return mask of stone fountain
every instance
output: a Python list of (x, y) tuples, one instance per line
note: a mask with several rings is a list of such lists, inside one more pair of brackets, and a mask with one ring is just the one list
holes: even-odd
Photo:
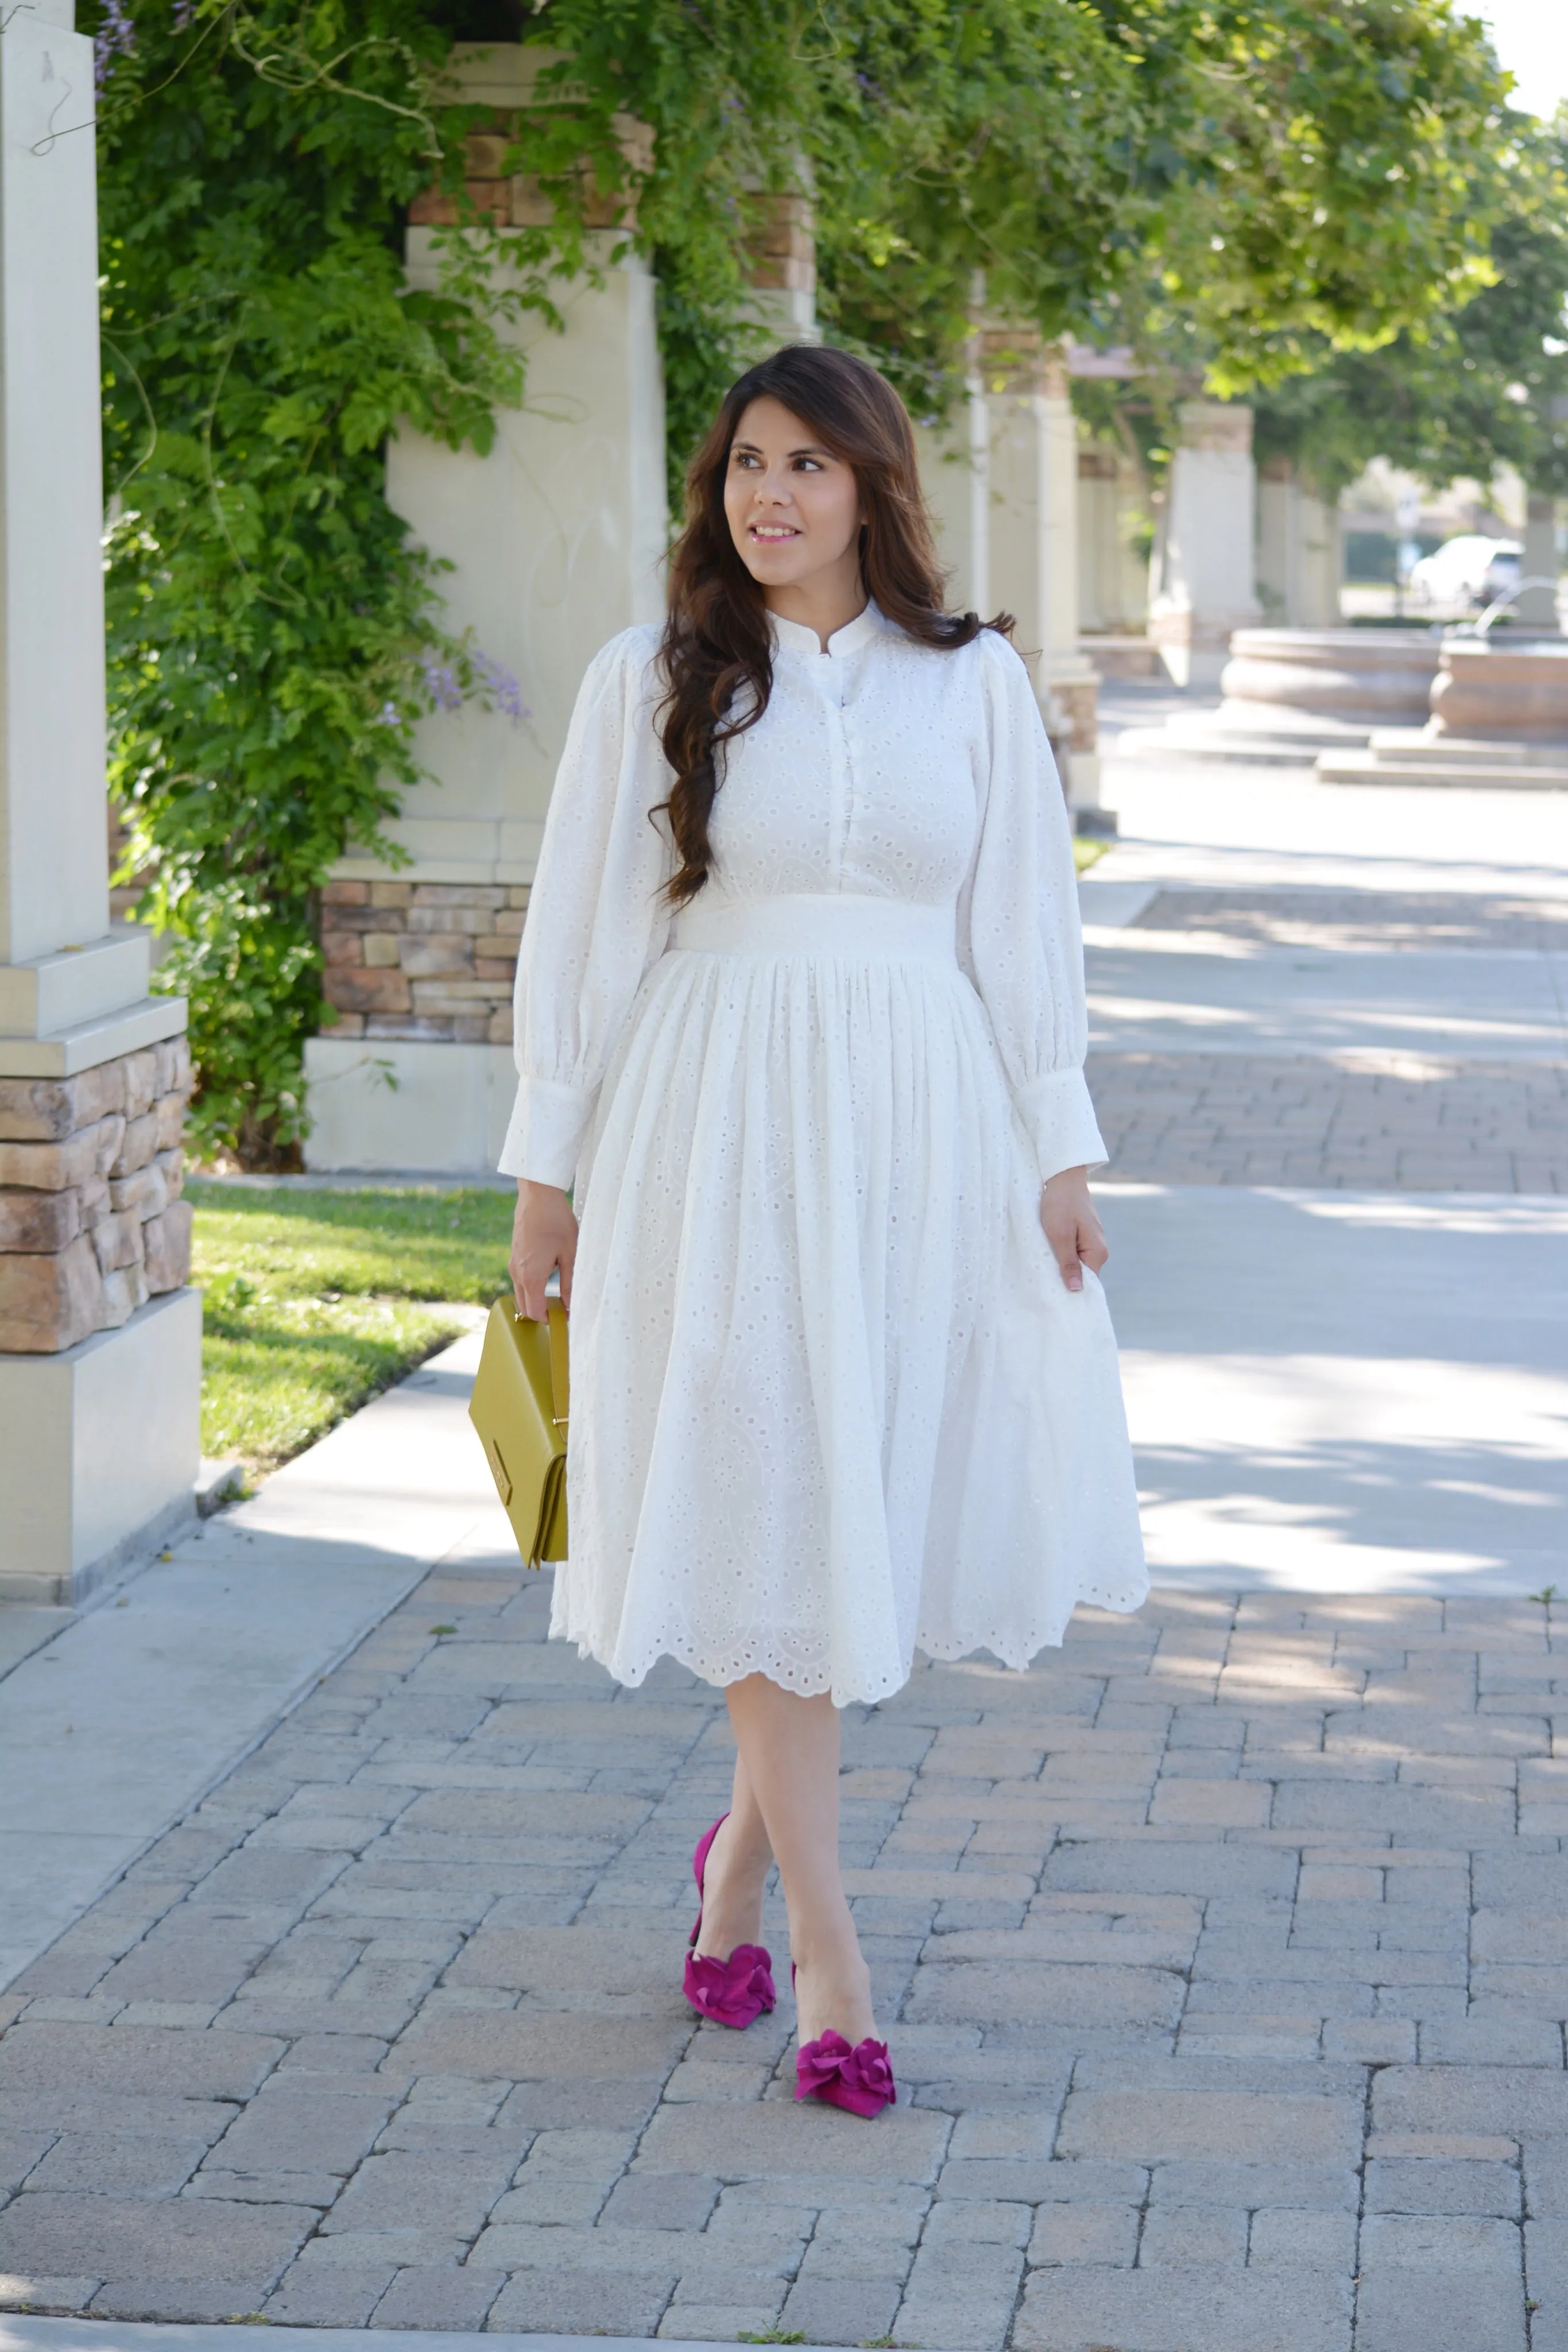
[(1417, 629), (1308, 629), (1256, 627), (1235, 631), (1219, 683), (1223, 698), (1218, 709), (1180, 714), (1157, 728), (1124, 730), (1117, 747), (1123, 756), (1221, 760), (1253, 765), (1311, 766), (1321, 752), (1334, 755), (1364, 751), (1375, 732), (1424, 719), (1438, 666), (1439, 646), (1432, 632)]
[(1484, 789), (1568, 789), (1568, 640), (1559, 637), (1500, 644), (1486, 636), (1453, 636), (1443, 642), (1429, 697), (1429, 715), (1422, 727), (1379, 727), (1373, 730), (1364, 750), (1326, 751), (1316, 762), (1317, 776), (1324, 782), (1374, 782)]

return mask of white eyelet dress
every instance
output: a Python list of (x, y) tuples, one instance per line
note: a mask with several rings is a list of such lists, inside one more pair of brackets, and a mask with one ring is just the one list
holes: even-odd
[(831, 639), (777, 620), (773, 694), (762, 720), (729, 750), (710, 830), (716, 862), (700, 896), (673, 918), (660, 892), (674, 866), (665, 825), (649, 820), (672, 782), (655, 734), (657, 628), (632, 629), (601, 650), (583, 681), (550, 807), (517, 970), (515, 1039), (521, 1082), (501, 1169), (574, 1191), (580, 1227), (571, 1318), (569, 1560), (556, 1570), (551, 1629), (633, 1685), (666, 1654), (716, 1685), (758, 1671), (795, 1692), (874, 1703), (908, 1679), (915, 1648), (944, 1660), (982, 1650), (1016, 1667), (1061, 1637), (1077, 1600), (1129, 1612), (1147, 1591), (1113, 1337), (1099, 1282), (1067, 1292), (1038, 1222), (1042, 1178), (1105, 1157), (1082, 1075), (1086, 1024), (1073, 863), (1062, 797), (1030, 681), (1019, 656), (993, 632), (954, 652), (920, 646), (872, 607)]

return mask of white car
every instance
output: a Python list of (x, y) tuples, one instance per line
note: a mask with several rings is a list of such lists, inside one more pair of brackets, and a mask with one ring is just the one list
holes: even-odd
[(1520, 543), (1479, 534), (1463, 534), (1451, 539), (1411, 567), (1408, 592), (1416, 602), (1431, 605), (1482, 605), (1509, 593), (1519, 583), (1522, 549)]

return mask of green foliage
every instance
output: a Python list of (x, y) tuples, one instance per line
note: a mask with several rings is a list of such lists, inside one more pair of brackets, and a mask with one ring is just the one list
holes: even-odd
[(1167, 98), (1167, 135), (1180, 163), (1168, 183), (1152, 247), (1160, 278), (1149, 324), (1157, 334), (1166, 304), (1213, 341), (1208, 388), (1227, 395), (1284, 377), (1303, 363), (1311, 337), (1325, 337), (1337, 348), (1369, 348), (1450, 308), (1488, 280), (1488, 234), (1502, 196), (1498, 113), (1504, 88), (1482, 24), (1435, 0), (1132, 0), (1124, 20), (1130, 38), (1149, 38), (1148, 58)]
[(1375, 351), (1336, 353), (1321, 347), (1316, 369), (1269, 390), (1258, 403), (1257, 444), (1260, 456), (1285, 455), (1330, 498), (1378, 455), (1438, 486), (1464, 475), (1486, 483), (1502, 463), (1514, 466), (1534, 491), (1559, 497), (1568, 489), (1568, 136), (1518, 121), (1506, 186), (1508, 209), (1493, 228), (1490, 246), (1492, 281), (1464, 305)]
[[(453, 445), (487, 446), (496, 402), (518, 397), (521, 371), (496, 331), (500, 298), (476, 291), (472, 258), (453, 240), (446, 284), (409, 289), (399, 257), (399, 207), (439, 169), (465, 118), (435, 116), (417, 103), (446, 45), (412, 0), (225, 6), (204, 0), (185, 32), (150, 14), (105, 75), (100, 188), (112, 782), (131, 834), (126, 870), (147, 877), (141, 910), (172, 939), (160, 984), (190, 991), (200, 1088), (193, 1121), (203, 1139), (258, 1162), (287, 1154), (302, 1129), (298, 1076), (303, 1039), (323, 1018), (313, 914), (319, 882), (351, 841), (391, 854), (381, 828), (415, 770), (410, 730), (434, 695), (484, 690), (483, 649), (452, 641), (438, 624), (437, 568), (385, 504), (383, 445), (401, 419)], [(510, 297), (511, 307), (549, 301), (538, 272)]]
[(819, 199), (818, 249), (822, 311), (837, 339), (861, 344), (889, 367), (917, 410), (940, 406), (980, 298), (988, 312), (1055, 335), (1084, 323), (1097, 300), (1111, 297), (1151, 211), (1135, 170), (1147, 123), (1138, 65), (1101, 10), (1071, 0), (852, 0), (822, 12), (834, 43), (820, 68), (824, 95), (807, 133)]
[(851, 0), (821, 13), (840, 44), (809, 139), (819, 194), (824, 312), (838, 330), (893, 356), (907, 387), (951, 374), (981, 272), (988, 309), (1041, 331), (1135, 344), (1152, 365), (1168, 369), (1182, 341), (1212, 391), (1233, 394), (1310, 365), (1317, 338), (1337, 347), (1367, 346), (1430, 318), (1486, 280), (1488, 228), (1497, 203), (1496, 112), (1502, 88), (1479, 24), (1454, 16), (1437, 0)]
[(195, 1207), (193, 1277), (204, 1286), (204, 1451), (213, 1456), (236, 1452), (263, 1472), (300, 1450), (463, 1328), (447, 1307), (418, 1301), (486, 1303), (506, 1291), (512, 1202), (498, 1192), (241, 1190), (194, 1180), (187, 1189)]

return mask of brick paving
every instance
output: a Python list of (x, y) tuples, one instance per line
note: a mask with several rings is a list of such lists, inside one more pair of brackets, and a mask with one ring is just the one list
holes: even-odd
[[(1480, 1059), (1403, 1052), (1268, 1053), (1177, 1050), (1092, 1052), (1088, 1075), (1111, 1160), (1107, 1174), (1125, 1181), (1318, 1187), (1370, 1191), (1568, 1192), (1568, 1061)], [(1472, 950), (1527, 954), (1568, 949), (1568, 902), (1482, 894), (1332, 889), (1187, 887), (1160, 891), (1117, 942), (1135, 949), (1140, 933), (1183, 931), (1192, 946), (1333, 953)]]
[(1555, 1193), (1568, 1192), (1568, 1062), (1475, 1063), (1406, 1054), (1259, 1055), (1248, 1052), (1094, 1052), (1087, 1074), (1110, 1160), (1105, 1174), (1123, 1181), (1316, 1187), (1372, 1191)]
[(678, 1994), (695, 1837), (721, 1805), (730, 1758), (718, 1695), (667, 1664), (635, 1693), (545, 1639), (545, 1581), (501, 1565), (434, 1576), (5, 1997), (0, 2050), (0, 2269), (11, 2304), (117, 2316), (624, 2333), (731, 2341), (747, 2332), (956, 2352), (1560, 2352), (1568, 2345), (1568, 1764), (1553, 1754), (1568, 1696), (1550, 1608), (1529, 1601), (1168, 1595), (1131, 1621), (1082, 1612), (1063, 1649), (1021, 1677), (982, 1664), (924, 1668), (894, 1700), (846, 1719), (845, 1835), (854, 1899), (903, 2087), (899, 2106), (873, 2126), (791, 2102), (790, 2001), (742, 2037), (694, 2021)]

